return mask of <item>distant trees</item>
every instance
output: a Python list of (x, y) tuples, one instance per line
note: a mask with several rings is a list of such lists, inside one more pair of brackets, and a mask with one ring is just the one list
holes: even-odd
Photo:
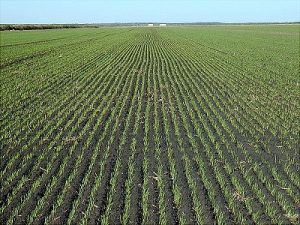
[(73, 28), (90, 27), (98, 27), (96, 26), (91, 25), (75, 24), (1, 24), (0, 27), (0, 31), (9, 30), (30, 30), (49, 29), (56, 29), (69, 28)]

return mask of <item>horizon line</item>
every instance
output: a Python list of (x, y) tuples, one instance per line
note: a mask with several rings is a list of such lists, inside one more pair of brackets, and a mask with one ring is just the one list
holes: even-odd
[(160, 21), (162, 22), (157, 21), (155, 22), (151, 21), (149, 22), (96, 22), (80, 23), (74, 22), (76, 23), (1, 23), (0, 21), (0, 25), (88, 25), (107, 24), (157, 24), (161, 23), (168, 24), (272, 24), (276, 23), (280, 24), (289, 23), (300, 23), (300, 21), (281, 21), (263, 22), (265, 21), (259, 22), (220, 22), (216, 21), (198, 22), (166, 22)]

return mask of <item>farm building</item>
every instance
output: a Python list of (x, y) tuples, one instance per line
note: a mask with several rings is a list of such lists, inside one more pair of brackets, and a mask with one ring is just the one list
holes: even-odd
[(155, 25), (153, 24), (148, 24), (148, 27), (153, 27)]
[(167, 24), (161, 24), (158, 26), (163, 27), (167, 26), (165, 25)]

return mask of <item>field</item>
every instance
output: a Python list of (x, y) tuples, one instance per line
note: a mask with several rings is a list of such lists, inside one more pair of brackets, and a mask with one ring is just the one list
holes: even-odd
[(299, 132), (300, 122), (299, 67), (300, 25), (258, 25), (254, 26), (215, 26), (148, 28), (90, 28), (32, 31), (1, 31), (0, 92), (0, 147), (1, 151), (0, 174), (0, 221), (4, 224), (159, 224), (300, 224), (300, 175)]

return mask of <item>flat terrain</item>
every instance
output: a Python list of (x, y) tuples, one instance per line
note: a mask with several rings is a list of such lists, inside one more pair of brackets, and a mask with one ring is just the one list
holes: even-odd
[(300, 25), (263, 26), (203, 26), (195, 27), (71, 29), (32, 31), (1, 31), (0, 90), (0, 147), (1, 151), (0, 174), (0, 220), (2, 224), (104, 224), (109, 223), (142, 224), (281, 224), (300, 223), (300, 176), (299, 133), (300, 122), (299, 67)]

